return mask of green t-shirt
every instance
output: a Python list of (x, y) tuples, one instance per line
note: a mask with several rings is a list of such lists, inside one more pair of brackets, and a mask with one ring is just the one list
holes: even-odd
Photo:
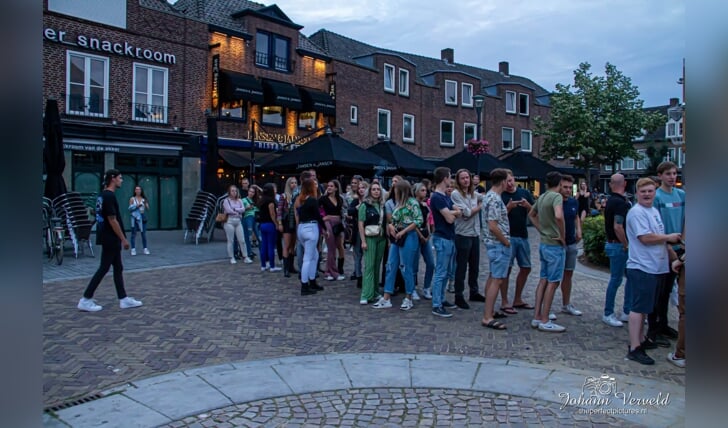
[(246, 197), (242, 201), (245, 208), (244, 217), (245, 218), (249, 217), (254, 216), (257, 211), (259, 211), (259, 210), (257, 206), (253, 204), (253, 202), (250, 198)]
[(533, 209), (537, 212), (540, 228), (541, 243), (548, 245), (562, 245), (557, 239), (561, 238), (558, 226), (555, 217), (555, 207), (562, 207), (563, 198), (560, 193), (548, 190), (539, 197)]

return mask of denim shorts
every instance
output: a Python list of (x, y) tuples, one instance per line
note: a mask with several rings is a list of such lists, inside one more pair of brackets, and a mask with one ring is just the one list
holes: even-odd
[(565, 248), (560, 245), (552, 245), (540, 244), (539, 246), (540, 264), (541, 262), (540, 278), (545, 278), (550, 283), (559, 283), (563, 278), (563, 274), (565, 263)]
[(631, 288), (632, 297), (630, 311), (642, 314), (648, 314), (652, 313), (654, 308), (656, 291), (660, 275), (647, 273), (641, 270), (628, 268), (626, 271), (626, 276)]
[(574, 271), (576, 266), (577, 254), (578, 253), (577, 244), (570, 244), (572, 245), (567, 245), (565, 255), (565, 265), (564, 269), (570, 271)]
[(486, 246), (487, 254), (489, 261), (490, 276), (497, 279), (507, 278), (510, 260), (511, 258), (511, 248), (501, 244), (488, 244)]
[(529, 243), (528, 238), (512, 237), (510, 238), (511, 248), (511, 255), (509, 264), (512, 268), (515, 259), (517, 261), (519, 268), (531, 268), (530, 247)]

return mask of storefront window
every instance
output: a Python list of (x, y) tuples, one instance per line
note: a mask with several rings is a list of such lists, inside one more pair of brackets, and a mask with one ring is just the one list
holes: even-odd
[(311, 129), (315, 128), (316, 116), (316, 112), (300, 112), (298, 118), (298, 127), (300, 128)]
[(224, 102), (221, 104), (220, 117), (230, 119), (239, 119), (242, 121), (247, 121), (247, 110), (244, 101), (240, 100), (234, 100), (236, 101)]
[(263, 124), (274, 125), (283, 125), (284, 123), (283, 107), (279, 106), (263, 106), (262, 122)]

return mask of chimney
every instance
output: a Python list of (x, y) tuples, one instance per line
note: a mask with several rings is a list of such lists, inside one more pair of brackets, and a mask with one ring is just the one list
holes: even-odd
[(499, 72), (505, 76), (509, 76), (509, 62), (507, 61), (502, 61), (500, 62), (499, 63)]
[(679, 98), (670, 98), (670, 104), (669, 102), (670, 107), (675, 107), (679, 105)]
[(454, 62), (454, 50), (451, 48), (446, 48), (441, 50), (441, 60), (449, 64), (453, 64)]

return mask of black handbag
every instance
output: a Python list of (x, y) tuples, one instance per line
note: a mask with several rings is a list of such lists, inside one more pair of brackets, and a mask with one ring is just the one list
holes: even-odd
[[(396, 245), (400, 247), (404, 246), (406, 240), (407, 234), (404, 234), (398, 239), (391, 235), (388, 235), (389, 240), (391, 244)], [(397, 229), (396, 231), (397, 233), (404, 229)]]

